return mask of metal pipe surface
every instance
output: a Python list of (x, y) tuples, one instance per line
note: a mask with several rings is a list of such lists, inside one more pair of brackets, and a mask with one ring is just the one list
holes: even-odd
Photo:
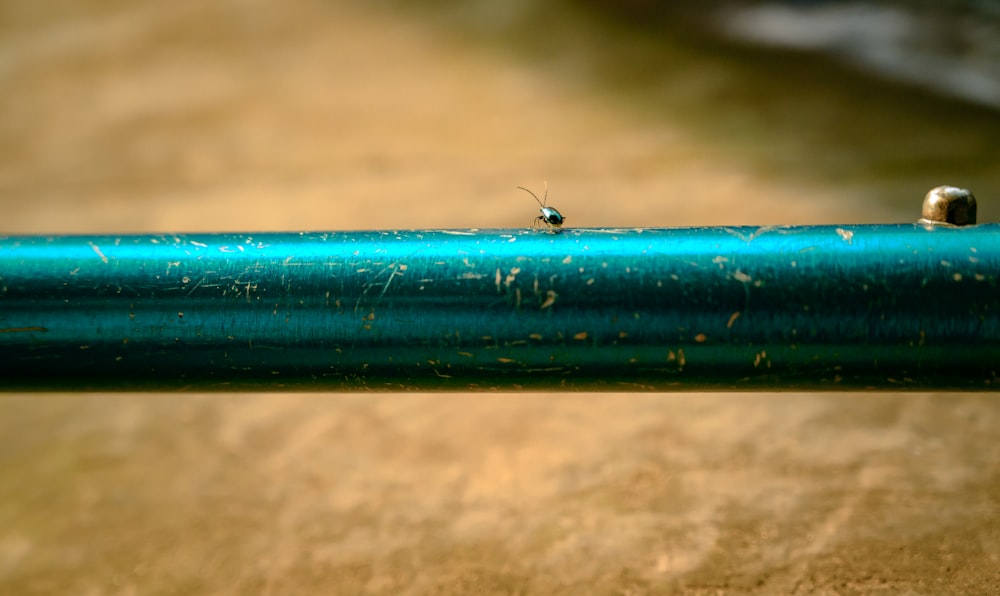
[(933, 389), (993, 390), (1000, 365), (1000, 225), (987, 224), (960, 228), (918, 225), (656, 229), (442, 230), (191, 235), (0, 238), (0, 384), (5, 390), (300, 389), (363, 390), (569, 390), (668, 391), (672, 390)]

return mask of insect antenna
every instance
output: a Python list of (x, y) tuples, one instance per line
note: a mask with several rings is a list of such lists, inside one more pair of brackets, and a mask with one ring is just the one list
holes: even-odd
[(539, 200), (537, 196), (530, 190), (524, 187), (519, 186), (515, 187), (529, 193), (536, 199), (540, 206), (544, 208), (547, 202), (547, 181), (544, 182), (545, 187), (544, 200)]

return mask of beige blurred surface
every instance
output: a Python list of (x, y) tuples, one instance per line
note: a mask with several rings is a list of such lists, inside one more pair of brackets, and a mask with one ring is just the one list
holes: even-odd
[[(715, 395), (0, 395), (0, 592), (13, 594), (576, 593), (990, 593), (1000, 590), (1000, 404), (993, 395), (791, 394)], [(550, 187), (550, 199), (577, 227), (913, 221), (931, 177), (951, 169), (987, 188), (1000, 177), (987, 159), (957, 161), (990, 149), (989, 119), (977, 112), (964, 123), (927, 122), (932, 99), (896, 109), (894, 91), (870, 87), (872, 121), (848, 125), (852, 92), (823, 96), (816, 80), (798, 85), (810, 102), (728, 95), (727, 80), (756, 77), (757, 64), (736, 65), (689, 47), (657, 47), (680, 74), (653, 88), (623, 66), (621, 86), (609, 88), (598, 58), (572, 48), (575, 13), (541, 27), (566, 51), (470, 39), (460, 10), (426, 19), (394, 5), (296, 1), (7, 3), (0, 16), (0, 233), (54, 233), (528, 226), (537, 206), (514, 186)], [(523, 4), (477, 5), (485, 31), (525, 18)], [(877, 140), (857, 150), (881, 167), (875, 175), (845, 158), (861, 129), (874, 128)], [(880, 197), (885, 189), (913, 177), (913, 205)], [(702, 103), (722, 112), (716, 120), (691, 108)], [(886, 129), (902, 136), (898, 151), (881, 136)]]

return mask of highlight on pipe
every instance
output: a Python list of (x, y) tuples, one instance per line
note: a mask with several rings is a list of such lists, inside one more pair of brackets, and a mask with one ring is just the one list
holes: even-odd
[(517, 188), (529, 193), (539, 203), (541, 215), (536, 217), (533, 223), (532, 227), (537, 228), (540, 221), (546, 224), (549, 228), (553, 230), (561, 228), (566, 219), (556, 208), (547, 206), (547, 182), (546, 180), (543, 199), (540, 200), (532, 191), (524, 187), (518, 186)]

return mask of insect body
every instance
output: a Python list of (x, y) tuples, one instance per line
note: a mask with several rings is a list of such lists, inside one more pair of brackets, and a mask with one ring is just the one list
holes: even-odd
[(534, 219), (533, 227), (537, 227), (539, 221), (544, 223), (551, 228), (561, 228), (565, 220), (562, 214), (556, 208), (547, 206), (547, 182), (545, 188), (545, 193), (542, 200), (539, 200), (537, 196), (533, 192), (526, 188), (518, 186), (518, 188), (527, 192), (533, 196), (539, 204), (541, 215)]

